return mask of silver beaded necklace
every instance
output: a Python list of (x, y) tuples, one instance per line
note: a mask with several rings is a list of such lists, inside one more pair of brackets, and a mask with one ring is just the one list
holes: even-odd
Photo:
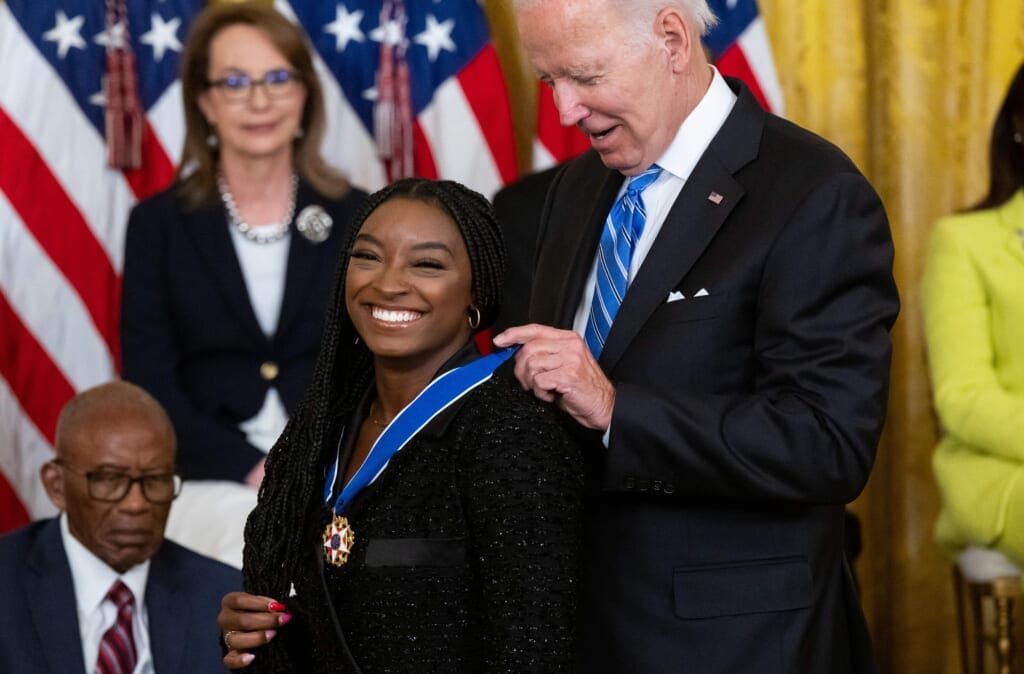
[(242, 220), (230, 190), (222, 173), (218, 172), (217, 177), (217, 184), (220, 195), (228, 214), (229, 224), (236, 229), (249, 240), (259, 244), (267, 244), (281, 239), (288, 231), (294, 215), (298, 182), (297, 174), (293, 172), (291, 176), (291, 192), (289, 204), (285, 216), (281, 222), (269, 225), (254, 227)]

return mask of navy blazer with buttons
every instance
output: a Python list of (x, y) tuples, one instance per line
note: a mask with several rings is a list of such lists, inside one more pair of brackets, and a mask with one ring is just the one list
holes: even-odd
[(240, 481), (265, 454), (248, 443), (238, 424), (259, 412), (269, 387), (276, 387), (289, 414), (300, 403), (318, 352), (326, 304), (343, 243), (355, 210), (366, 194), (353, 190), (338, 201), (319, 196), (304, 180), (299, 184), (295, 214), (312, 204), (321, 205), (334, 221), (327, 241), (314, 245), (292, 228), (282, 305), (276, 333), (268, 339), (258, 324), (228, 227), (226, 211), (220, 201), (187, 212), (175, 186), (140, 203), (132, 211), (127, 228), (122, 298), (121, 333), (124, 378), (146, 388), (164, 407), (172, 419), (178, 439), (178, 466), (186, 479), (224, 479)]
[[(0, 655), (0, 672), (30, 672), (34, 674), (63, 674), (88, 671), (84, 665), (74, 584), (60, 532), (59, 518), (32, 523), (0, 538)], [(188, 674), (224, 671), (216, 621), (222, 598), (226, 593), (241, 589), (241, 576), (237, 570), (193, 552), (165, 539), (151, 560), (145, 593), (150, 647), (155, 671), (161, 674)]]
[[(743, 84), (728, 79), (739, 100), (678, 194), (651, 250), (626, 293), (598, 362), (617, 389), (607, 448), (594, 431), (588, 453), (580, 622), (581, 671), (707, 674), (861, 673), (874, 671), (869, 636), (843, 549), (844, 504), (856, 497), (868, 479), (885, 416), (891, 348), (889, 333), (899, 306), (892, 273), (893, 247), (887, 219), (876, 193), (848, 158), (826, 141), (762, 110)], [(571, 329), (606, 217), (624, 179), (591, 151), (565, 166), (552, 183), (542, 219), (530, 311), (531, 320)]]

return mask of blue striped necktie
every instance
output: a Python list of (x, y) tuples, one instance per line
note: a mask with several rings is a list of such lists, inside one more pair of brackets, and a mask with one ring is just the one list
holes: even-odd
[(641, 193), (658, 178), (661, 168), (655, 164), (641, 174), (631, 177), (624, 192), (614, 203), (605, 222), (598, 253), (596, 281), (589, 315), (584, 333), (584, 339), (595, 358), (599, 357), (609, 331), (621, 304), (629, 282), (629, 271), (634, 250), (646, 224), (646, 212)]

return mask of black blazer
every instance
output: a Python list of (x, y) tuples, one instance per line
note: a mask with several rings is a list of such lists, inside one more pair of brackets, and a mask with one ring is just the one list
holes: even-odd
[[(595, 433), (589, 453), (581, 612), (581, 668), (586, 672), (817, 674), (874, 671), (866, 625), (843, 552), (843, 509), (863, 489), (872, 466), (886, 410), (891, 345), (889, 331), (898, 312), (891, 234), (879, 197), (849, 159), (826, 141), (762, 110), (739, 81), (729, 80), (739, 100), (679, 194), (652, 249), (627, 292), (599, 362), (617, 390), (607, 450)], [(531, 320), (570, 329), (607, 215), (623, 179), (590, 151), (565, 167), (554, 181), (545, 209), (531, 309)], [(671, 292), (682, 293), (686, 299), (667, 302)]]
[(141, 202), (132, 211), (127, 228), (122, 299), (121, 330), (124, 378), (145, 388), (166, 407), (177, 432), (179, 469), (185, 478), (241, 480), (265, 454), (248, 443), (236, 425), (258, 413), (270, 385), (276, 387), (289, 414), (295, 409), (311, 376), (319, 346), (325, 309), (341, 249), (355, 209), (366, 195), (355, 190), (337, 202), (319, 196), (305, 183), (300, 181), (295, 214), (310, 204), (320, 204), (335, 223), (326, 242), (313, 244), (292, 229), (284, 293), (276, 335), (267, 339), (256, 320), (231, 239), (224, 207), (219, 202), (187, 213), (174, 187)]
[(538, 228), (548, 190), (559, 169), (555, 166), (534, 174), (527, 175), (504, 187), (496, 193), (493, 199), (495, 214), (503, 235), (506, 252), (505, 278), (501, 308), (492, 328), (494, 335), (506, 328), (525, 323), (528, 313), (530, 294), (537, 244)]
[[(568, 672), (572, 666), (583, 479), (580, 453), (560, 416), (505, 377), (493, 377), (444, 410), (416, 434), (406, 447), (393, 456), (379, 477), (355, 497), (345, 513), (354, 531), (354, 546), (348, 562), (337, 568), (323, 563), (322, 531), (328, 518), (318, 489), (305, 513), (310, 555), (293, 579), (296, 595), (285, 600), (297, 620), (281, 633), (295, 672), (435, 672), (477, 674), (504, 672)], [(343, 466), (348, 462), (357, 434), (348, 434), (341, 446)], [(349, 427), (358, 428), (372, 398), (368, 397)], [(255, 672), (270, 671), (270, 665), (257, 654)]]
[[(0, 539), (0, 614), (0, 671), (45, 674), (62, 674), (87, 671), (83, 660), (74, 586), (60, 532), (59, 520), (55, 518), (32, 523)], [(223, 595), (241, 588), (240, 572), (228, 566), (194, 553), (166, 539), (151, 561), (145, 600), (148, 614), (150, 647), (156, 672), (163, 674), (186, 674), (224, 671), (216, 621)]]

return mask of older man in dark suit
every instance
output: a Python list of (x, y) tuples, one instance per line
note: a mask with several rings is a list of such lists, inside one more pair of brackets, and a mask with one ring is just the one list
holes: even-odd
[(564, 124), (575, 124), (591, 138), (593, 150), (567, 165), (554, 180), (542, 220), (530, 311), (533, 324), (511, 328), (494, 339), (500, 345), (522, 343), (514, 371), (524, 386), (566, 410), (591, 436), (581, 609), (581, 669), (591, 672), (779, 673), (874, 672), (867, 630), (843, 549), (843, 510), (867, 482), (885, 415), (891, 348), (889, 332), (898, 311), (890, 230), (878, 196), (848, 158), (825, 140), (763, 111), (742, 83), (724, 78), (707, 63), (698, 38), (714, 20), (704, 0), (520, 0), (515, 11), (526, 54), (553, 93)]
[(181, 485), (175, 473), (175, 437), (170, 421), (160, 405), (142, 389), (124, 382), (113, 382), (78, 394), (63, 408), (57, 425), (56, 458), (42, 467), (41, 476), (49, 497), (62, 512), (58, 518), (33, 523), (0, 539), (0, 663), (0, 671), (66, 674), (73, 672), (186, 674), (223, 671), (216, 621), (222, 595), (241, 586), (238, 571), (162, 539), (169, 508)]

